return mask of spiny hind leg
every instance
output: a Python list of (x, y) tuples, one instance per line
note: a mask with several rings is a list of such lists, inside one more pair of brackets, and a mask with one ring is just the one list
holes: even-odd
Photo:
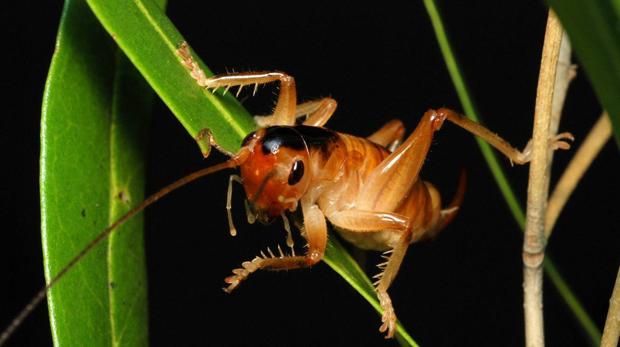
[(382, 321), (383, 323), (379, 329), (382, 333), (387, 331), (386, 338), (393, 338), (396, 328), (396, 315), (391, 300), (387, 291), (396, 276), (398, 272), (410, 243), (411, 233), (410, 231), (404, 234), (394, 248), (390, 251), (386, 252), (381, 256), (387, 260), (378, 267), (383, 271), (374, 277), (379, 279), (375, 283), (378, 299), (383, 310)]
[(412, 237), (411, 221), (406, 216), (394, 213), (356, 210), (346, 210), (333, 213), (328, 217), (331, 223), (342, 230), (348, 230), (340, 233), (347, 239), (347, 233), (360, 233), (393, 232), (396, 243), (389, 245), (394, 247), (382, 255), (387, 261), (378, 265), (381, 271), (380, 273), (373, 277), (377, 279), (375, 286), (380, 304), (383, 311), (382, 318), (382, 324), (379, 330), (386, 333), (386, 338), (393, 338), (395, 331), (397, 318), (391, 300), (387, 291), (390, 285), (396, 276)]
[(442, 121), (438, 122), (435, 112), (431, 110), (426, 112), (411, 135), (376, 167), (371, 172), (361, 188), (355, 202), (356, 207), (363, 210), (378, 211), (394, 211), (406, 197), (418, 179), (418, 175), (431, 144), (434, 132), (439, 129)]
[(327, 230), (325, 218), (317, 205), (302, 201), (302, 206), (305, 236), (308, 243), (306, 254), (302, 256), (297, 256), (293, 253), (289, 255), (284, 254), (278, 245), (279, 255), (274, 255), (272, 251), (268, 248), (268, 256), (263, 252), (252, 260), (242, 263), (242, 267), (232, 270), (233, 274), (224, 280), (229, 286), (223, 290), (230, 292), (236, 288), (240, 283), (248, 278), (250, 274), (260, 269), (271, 270), (285, 270), (309, 267), (319, 262), (323, 257), (325, 250), (327, 239)]
[(295, 121), (296, 105), (296, 89), (295, 82), (293, 77), (281, 72), (270, 72), (266, 71), (256, 72), (234, 73), (207, 77), (205, 73), (193, 58), (186, 42), (182, 42), (177, 50), (177, 54), (181, 57), (183, 65), (189, 70), (190, 74), (196, 81), (199, 86), (208, 89), (216, 90), (223, 87), (225, 92), (232, 87), (238, 87), (237, 96), (244, 86), (250, 85), (254, 85), (254, 92), (256, 92), (258, 85), (278, 81), (280, 81), (280, 89), (277, 103), (274, 112), (274, 124), (283, 125), (294, 125)]
[(383, 126), (373, 134), (367, 137), (368, 140), (375, 143), (387, 148), (392, 152), (394, 151), (397, 146), (401, 143), (405, 132), (405, 128), (401, 120), (395, 119), (390, 121)]

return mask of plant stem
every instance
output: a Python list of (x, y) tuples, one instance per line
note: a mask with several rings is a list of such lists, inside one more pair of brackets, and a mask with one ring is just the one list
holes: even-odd
[(544, 219), (548, 194), (549, 166), (549, 159), (551, 155), (549, 151), (550, 126), (557, 66), (563, 32), (560, 23), (554, 13), (550, 10), (548, 18), (542, 55), (535, 110), (532, 149), (532, 159), (530, 165), (526, 219), (526, 224), (523, 247), (524, 283), (525, 336), (527, 346), (544, 346), (544, 326), (542, 304), (542, 268), (546, 240), (544, 236)]
[(552, 113), (550, 125), (550, 133), (554, 134), (558, 132), (559, 124), (567, 93), (570, 82), (576, 77), (576, 67), (571, 62), (572, 47), (567, 33), (563, 31), (558, 59), (552, 105)]
[(609, 308), (604, 329), (603, 335), (601, 343), (601, 347), (614, 347), (618, 346), (620, 334), (620, 268), (619, 268), (610, 302)]
[[(475, 104), (468, 90), (466, 81), (459, 67), (456, 55), (453, 50), (441, 17), (441, 14), (434, 0), (422, 0), (427, 11), (434, 30), (441, 53), (462, 105), (464, 112), (470, 119), (480, 121), (476, 109)], [(580, 326), (590, 339), (593, 345), (599, 345), (601, 333), (598, 328), (568, 284), (559, 272), (551, 259), (547, 257), (544, 262), (544, 269), (549, 279), (558, 292)], [(480, 139), (476, 138), (479, 147), (514, 218), (522, 231), (524, 229), (525, 221), (524, 212), (509, 183), (506, 175), (495, 154), (487, 143)]]

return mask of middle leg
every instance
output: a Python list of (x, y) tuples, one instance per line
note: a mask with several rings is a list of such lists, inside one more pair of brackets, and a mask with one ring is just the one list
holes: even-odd
[[(333, 99), (328, 97), (322, 99), (307, 101), (296, 106), (295, 119), (307, 116), (303, 124), (309, 126), (322, 127), (331, 117), (335, 111), (338, 103)], [(274, 125), (278, 125), (274, 115), (267, 115), (263, 116), (255, 116), (254, 118), (258, 126), (262, 128)]]
[(383, 126), (373, 134), (367, 137), (368, 140), (375, 143), (387, 148), (391, 151), (392, 153), (395, 149), (402, 141), (403, 135), (404, 137), (405, 128), (401, 120), (395, 119), (390, 121)]

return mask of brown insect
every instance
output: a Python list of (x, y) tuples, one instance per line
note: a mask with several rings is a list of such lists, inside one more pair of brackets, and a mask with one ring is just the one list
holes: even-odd
[[(336, 110), (336, 101), (328, 98), (297, 104), (295, 78), (281, 72), (250, 72), (207, 77), (191, 56), (187, 44), (181, 43), (178, 53), (191, 75), (201, 87), (215, 91), (220, 88), (253, 86), (279, 81), (280, 90), (274, 114), (255, 118), (260, 128), (243, 139), (242, 148), (227, 161), (190, 174), (155, 193), (104, 230), (92, 241), (38, 293), (0, 336), (0, 346), (4, 343), (47, 293), (67, 272), (117, 227), (148, 206), (175, 189), (192, 181), (222, 169), (240, 167), (240, 176), (230, 175), (226, 206), (231, 235), (236, 234), (231, 213), (232, 185), (235, 181), (242, 184), (247, 195), (246, 212), (250, 222), (268, 223), (279, 217), (283, 217), (290, 252), (286, 254), (278, 245), (278, 255), (269, 250), (243, 263), (224, 281), (229, 285), (223, 290), (230, 292), (257, 270), (284, 270), (309, 267), (323, 259), (327, 240), (327, 220), (341, 237), (361, 249), (383, 251), (386, 262), (378, 265), (381, 271), (376, 277), (375, 287), (383, 313), (380, 331), (393, 338), (396, 327), (396, 315), (387, 291), (398, 272), (409, 245), (414, 242), (433, 237), (453, 219), (463, 199), (465, 180), (461, 177), (456, 195), (448, 207), (443, 208), (440, 194), (432, 184), (419, 178), (419, 173), (429, 149), (434, 133), (448, 120), (485, 140), (517, 164), (527, 163), (530, 158), (529, 144), (522, 153), (484, 127), (448, 109), (427, 110), (413, 132), (403, 143), (404, 127), (401, 121), (393, 119), (367, 138), (363, 138), (333, 131), (323, 127)], [(307, 242), (304, 254), (295, 254), (289, 216), (294, 218), (301, 234)], [(572, 134), (562, 133), (549, 140), (551, 149), (568, 149)], [(207, 130), (200, 136), (208, 136), (214, 146), (219, 149)]]

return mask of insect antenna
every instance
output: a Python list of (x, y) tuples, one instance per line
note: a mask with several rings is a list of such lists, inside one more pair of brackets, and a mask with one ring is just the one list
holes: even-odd
[(50, 279), (48, 283), (36, 293), (31, 300), (20, 312), (4, 330), (0, 336), (0, 346), (4, 345), (10, 337), (23, 322), (36, 308), (46, 296), (50, 289), (69, 271), (83, 258), (87, 255), (99, 244), (104, 240), (119, 226), (123, 224), (129, 219), (171, 192), (193, 181), (210, 174), (224, 169), (238, 167), (247, 157), (247, 151), (242, 150), (239, 155), (235, 156), (225, 162), (208, 167), (189, 174), (168, 185), (146, 198), (143, 202), (136, 206), (103, 230), (80, 251), (75, 257), (71, 259), (67, 265), (54, 276)]

